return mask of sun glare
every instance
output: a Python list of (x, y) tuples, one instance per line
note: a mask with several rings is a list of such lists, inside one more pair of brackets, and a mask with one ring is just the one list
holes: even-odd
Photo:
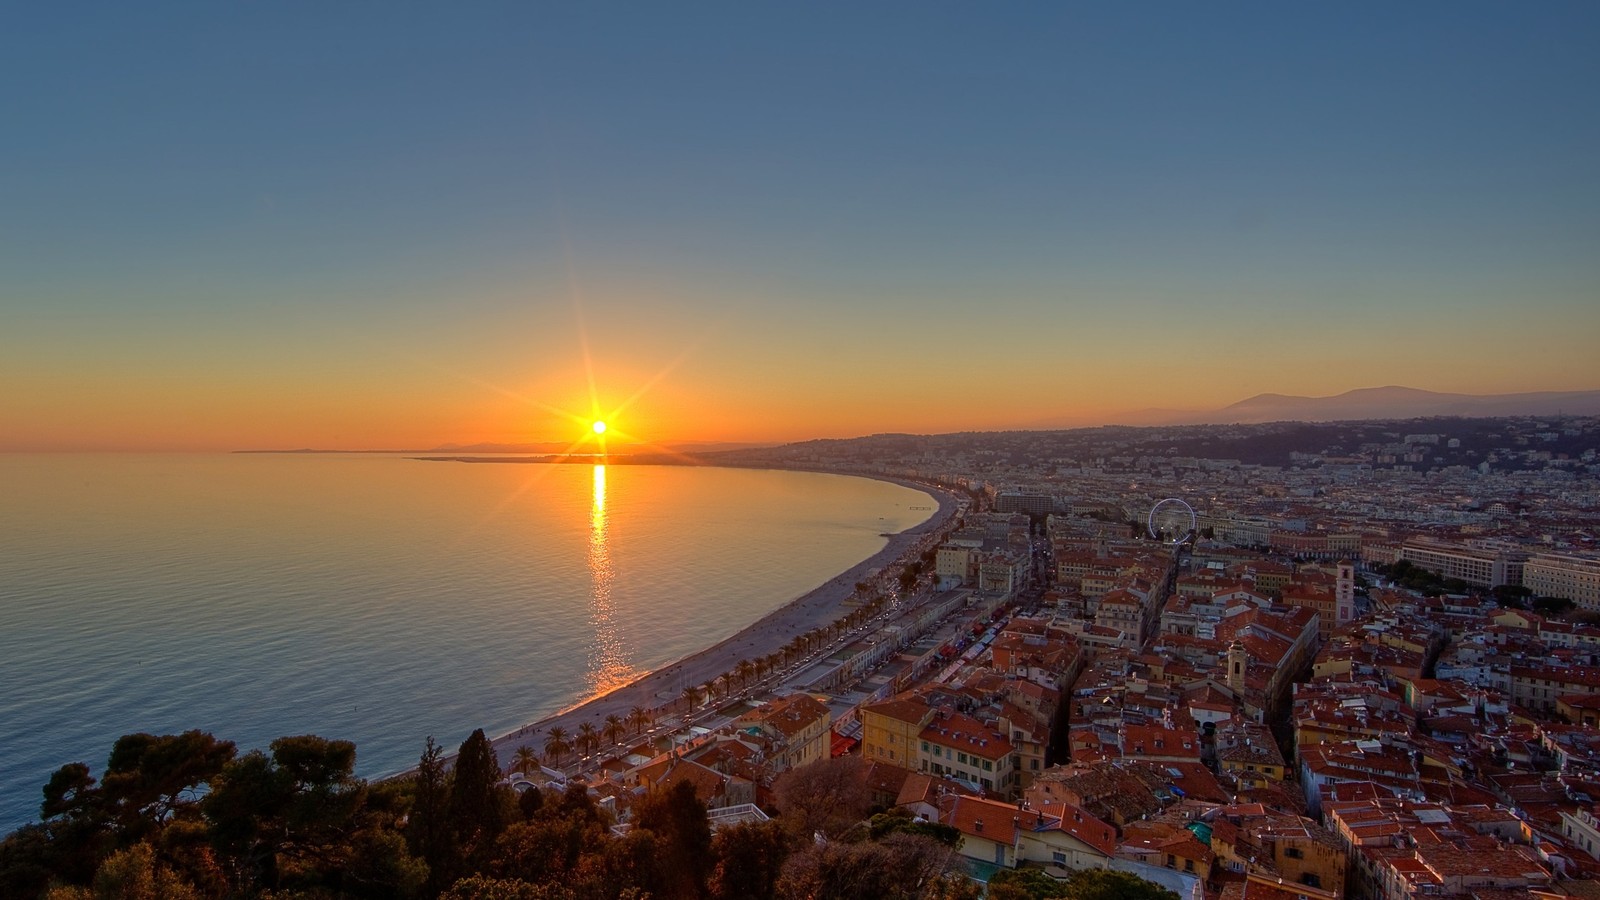
[(598, 435), (604, 434), (607, 430), (607, 424), (603, 421), (597, 420), (593, 422), (592, 427), (593, 432)]

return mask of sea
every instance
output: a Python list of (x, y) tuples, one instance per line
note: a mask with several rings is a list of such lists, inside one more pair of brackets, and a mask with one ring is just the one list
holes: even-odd
[(429, 735), (451, 750), (477, 728), (501, 735), (715, 643), (881, 550), (885, 537), (929, 519), (936, 504), (923, 492), (871, 479), (814, 473), (679, 466), (439, 462), (386, 454), (0, 454), (0, 834), (37, 819), (42, 785), (61, 764), (84, 761), (98, 777), (119, 735), (203, 729), (252, 750), (284, 735), (313, 734), (356, 742), (358, 775), (376, 778), (414, 765)]

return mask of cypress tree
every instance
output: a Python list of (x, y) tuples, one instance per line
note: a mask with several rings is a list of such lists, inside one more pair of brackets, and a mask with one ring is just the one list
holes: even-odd
[(456, 760), (450, 793), (449, 812), (452, 833), (468, 873), (479, 873), (492, 850), (495, 840), (505, 828), (499, 781), (502, 775), (494, 749), (480, 728), (461, 744)]
[(454, 846), (448, 813), (450, 784), (441, 749), (433, 737), (429, 736), (419, 762), (414, 782), (414, 801), (408, 817), (406, 833), (412, 853), (428, 864), (427, 896), (435, 896), (453, 881), (456, 868)]

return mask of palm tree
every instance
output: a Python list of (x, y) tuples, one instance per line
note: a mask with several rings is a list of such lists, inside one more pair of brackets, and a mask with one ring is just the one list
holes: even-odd
[(576, 740), (581, 753), (586, 756), (593, 753), (599, 742), (599, 734), (592, 724), (586, 722), (579, 725)]
[(633, 726), (636, 733), (642, 733), (646, 722), (649, 717), (649, 713), (643, 708), (639, 706), (634, 706), (628, 714), (628, 720)]
[(619, 743), (626, 730), (625, 726), (621, 718), (615, 714), (610, 714), (605, 719), (601, 730), (607, 741), (613, 745)]
[(568, 740), (568, 736), (565, 730), (559, 726), (554, 726), (549, 730), (544, 743), (545, 756), (554, 763), (558, 763), (565, 754), (571, 751), (572, 747)]
[(701, 695), (701, 689), (697, 686), (691, 685), (684, 688), (682, 695), (687, 707), (688, 711), (692, 711), (699, 702)]
[(532, 779), (538, 774), (539, 764), (539, 758), (536, 752), (529, 745), (522, 745), (516, 749), (513, 755), (513, 762), (517, 770), (527, 778)]
[(754, 674), (756, 670), (756, 666), (750, 659), (744, 659), (739, 662), (736, 668), (742, 686), (747, 685)]

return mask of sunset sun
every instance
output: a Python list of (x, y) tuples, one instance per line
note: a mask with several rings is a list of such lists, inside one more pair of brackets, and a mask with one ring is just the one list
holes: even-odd
[(593, 432), (598, 435), (603, 435), (607, 430), (607, 424), (603, 421), (597, 420), (593, 422), (592, 427)]

